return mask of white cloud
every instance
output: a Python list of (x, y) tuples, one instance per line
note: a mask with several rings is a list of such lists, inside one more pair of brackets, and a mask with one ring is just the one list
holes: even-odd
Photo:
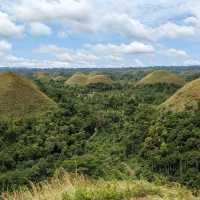
[[(44, 61), (40, 61), (41, 55), (35, 54), (37, 59), (28, 59), (15, 57), (11, 52), (12, 44), (6, 45), (6, 41), (0, 43), (0, 52), (4, 52), (4, 58), (1, 56), (1, 63), (4, 59), (8, 63), (19, 66), (21, 64), (39, 65), (44, 66), (48, 63), (45, 59), (49, 58), (49, 65), (78, 66), (129, 66), (133, 65), (156, 64), (157, 60), (164, 64), (189, 62), (197, 60), (192, 58), (195, 57), (180, 49), (178, 45), (186, 39), (188, 44), (192, 41), (191, 45), (196, 45), (194, 41), (199, 41), (200, 27), (200, 2), (196, 0), (159, 0), (155, 1), (151, 0), (136, 0), (132, 1), (114, 0), (100, 1), (102, 0), (6, 0), (0, 2), (0, 42), (2, 37), (20, 36), (25, 32), (25, 28), (31, 28), (30, 32), (22, 42), (27, 47), (32, 37), (39, 35), (47, 35), (52, 34), (53, 41), (59, 44), (63, 41), (62, 48), (55, 45), (50, 45), (42, 46), (37, 52), (41, 54), (45, 53)], [(173, 44), (171, 49), (164, 49), (163, 44)], [(76, 49), (69, 49), (68, 44), (76, 46)], [(82, 42), (91, 43), (94, 45), (86, 45)], [(20, 51), (32, 51), (28, 48)], [(36, 45), (40, 45), (36, 39)], [(175, 39), (174, 43), (170, 42)]]
[(49, 54), (51, 55), (59, 61), (61, 62), (78, 63), (86, 62), (91, 64), (97, 60), (98, 60), (98, 57), (92, 53), (87, 51), (83, 49), (75, 50), (74, 49), (62, 48), (55, 45), (45, 45), (47, 46), (42, 46), (34, 51), (38, 52), (36, 53), (45, 54)]
[(1, 40), (0, 43), (0, 52), (3, 53), (1, 52), (5, 53), (9, 52), (12, 48), (12, 44), (4, 40)]
[(31, 33), (34, 35), (39, 35), (37, 36), (44, 35), (50, 35), (51, 33), (52, 32), (50, 27), (42, 23), (38, 22), (34, 22), (30, 24), (31, 29)]
[(40, 54), (45, 54), (49, 55), (53, 59), (55, 59), (60, 62), (67, 62), (71, 64), (71, 66), (86, 67), (92, 67), (90, 66), (99, 67), (97, 66), (105, 67), (103, 66), (110, 67), (111, 65), (120, 66), (125, 66), (126, 64), (129, 66), (144, 66), (143, 62), (136, 56), (139, 55), (153, 54), (155, 50), (153, 46), (144, 44), (139, 42), (133, 42), (129, 44), (122, 44), (118, 45), (110, 44), (106, 44), (86, 45), (82, 48), (78, 49), (74, 49), (64, 48), (54, 45), (48, 45), (42, 46), (34, 51)]
[(110, 13), (102, 17), (101, 22), (102, 29), (108, 31), (112, 31), (118, 33), (122, 35), (128, 36), (145, 39), (151, 39), (151, 28), (146, 27), (141, 23), (137, 20), (132, 18), (125, 14), (120, 15), (118, 14), (112, 14)]
[(177, 58), (177, 59), (181, 58), (182, 59), (187, 59), (191, 57), (187, 54), (188, 53), (182, 50), (172, 48), (170, 49), (169, 49), (165, 51), (164, 50), (164, 54), (170, 57)]
[[(110, 0), (107, 3), (103, 2), (87, 0), (28, 0), (18, 0), (17, 3), (12, 1), (7, 6), (3, 6), (6, 11), (13, 17), (24, 22), (38, 22), (43, 23), (49, 21), (57, 21), (70, 32), (89, 33), (108, 33), (119, 34), (128, 37), (149, 40), (159, 39), (164, 37), (173, 39), (176, 38), (195, 35), (195, 31), (192, 26), (182, 25), (169, 21), (172, 14), (175, 16), (179, 14), (183, 14), (186, 12), (183, 6), (186, 1), (182, 1), (175, 2), (171, 0), (167, 1), (146, 1), (142, 3), (138, 0), (131, 2), (125, 2), (121, 0), (116, 1)], [(46, 26), (42, 32), (49, 32)], [(62, 37), (65, 32), (61, 31), (59, 35)], [(157, 22), (161, 20), (163, 25), (159, 25), (162, 24)], [(171, 8), (173, 4), (175, 8)], [(149, 24), (149, 20), (153, 21)], [(37, 30), (35, 31), (37, 35)]]
[(24, 26), (21, 25), (17, 25), (13, 22), (12, 22), (7, 14), (0, 11), (0, 35), (4, 37), (17, 37), (21, 35), (24, 31)]
[(186, 17), (188, 18), (184, 19), (184, 23), (191, 25), (195, 25), (199, 23), (199, 22), (198, 18), (197, 18), (193, 16), (189, 16), (191, 17)]
[(188, 60), (187, 60), (183, 63), (186, 65), (200, 65), (200, 60), (194, 59), (190, 59)]
[(195, 31), (194, 27), (190, 26), (178, 25), (174, 23), (169, 22), (155, 29), (155, 31), (154, 31), (157, 36), (155, 37), (163, 38), (161, 37), (172, 38), (172, 39), (177, 38), (190, 36), (194, 36), (195, 35)]
[(103, 44), (91, 45), (87, 45), (87, 48), (91, 49), (93, 51), (103, 54), (119, 55), (124, 54), (145, 54), (154, 53), (155, 50), (153, 46), (144, 44), (140, 42), (133, 42), (129, 44), (122, 44), (118, 45), (112, 44)]
[(71, 20), (75, 20), (82, 21), (87, 19), (89, 8), (90, 7), (87, 0), (34, 0), (20, 0), (15, 3), (15, 2), (11, 1), (9, 6), (7, 9), (8, 12), (13, 15), (16, 19), (24, 21), (32, 21), (30, 22), (39, 21), (58, 20), (62, 20), (66, 19)]

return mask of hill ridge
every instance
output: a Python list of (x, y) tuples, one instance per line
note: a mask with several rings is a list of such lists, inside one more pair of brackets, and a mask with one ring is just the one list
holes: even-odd
[(53, 108), (56, 104), (53, 100), (50, 99), (47, 95), (40, 91), (36, 85), (30, 80), (24, 77), (25, 76), (18, 75), (12, 72), (8, 72), (4, 73), (0, 73), (0, 117), (5, 118), (3, 117), (10, 118), (22, 118), (25, 116), (30, 116), (37, 113), (42, 113), (49, 109), (49, 108)]
[(108, 76), (101, 74), (90, 74), (86, 75), (88, 74), (78, 73), (76, 73), (70, 77), (65, 83), (67, 85), (86, 85), (98, 83), (103, 83), (108, 84), (112, 83), (112, 81)]
[(147, 75), (141, 80), (136, 83), (136, 86), (139, 86), (152, 84), (163, 83), (179, 85), (181, 86), (185, 84), (185, 80), (178, 76), (177, 75), (165, 70), (158, 70), (154, 71)]
[(168, 111), (173, 111), (178, 112), (186, 110), (186, 108), (190, 108), (191, 110), (195, 110), (197, 107), (200, 100), (200, 92), (199, 94), (200, 88), (200, 78), (197, 79), (192, 81), (188, 83), (180, 89), (172, 96), (168, 99), (162, 104), (161, 103), (160, 108), (162, 108)]

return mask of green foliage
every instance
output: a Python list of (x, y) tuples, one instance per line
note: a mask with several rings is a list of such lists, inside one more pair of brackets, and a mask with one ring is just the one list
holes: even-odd
[[(176, 181), (195, 188), (200, 188), (199, 171), (200, 171), (199, 154), (200, 142), (199, 144), (200, 127), (199, 123), (200, 117), (199, 112), (192, 113), (190, 112), (175, 114), (171, 113), (163, 114), (159, 114), (156, 106), (163, 102), (180, 87), (172, 84), (161, 83), (140, 87), (135, 87), (133, 83), (135, 81), (129, 79), (138, 75), (143, 76), (145, 73), (139, 72), (131, 74), (121, 73), (116, 74), (111, 71), (109, 75), (116, 81), (109, 85), (99, 84), (91, 84), (87, 86), (76, 86), (64, 85), (64, 80), (59, 81), (52, 79), (48, 81), (37, 80), (35, 81), (43, 92), (44, 92), (58, 104), (58, 109), (52, 111), (42, 117), (6, 122), (0, 121), (0, 190), (14, 189), (21, 185), (26, 184), (30, 181), (37, 182), (45, 179), (53, 174), (57, 168), (63, 167), (70, 172), (78, 172), (83, 173), (95, 178), (103, 177), (108, 180), (115, 178), (120, 179), (128, 179), (145, 178), (150, 181), (165, 182), (169, 180)], [(114, 194), (105, 192), (104, 198), (116, 198), (120, 197), (121, 193), (116, 193), (115, 189), (111, 188)], [(77, 191), (77, 195), (81, 194), (85, 196), (85, 191)], [(97, 196), (96, 199), (102, 198)]]

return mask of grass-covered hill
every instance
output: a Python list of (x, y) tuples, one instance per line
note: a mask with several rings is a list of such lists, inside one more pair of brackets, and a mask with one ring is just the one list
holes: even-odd
[(67, 85), (86, 85), (102, 83), (104, 84), (108, 84), (112, 83), (112, 80), (108, 77), (106, 75), (102, 75), (92, 74), (92, 73), (88, 75), (81, 73), (77, 73), (75, 74), (68, 79), (65, 83)]
[(31, 81), (22, 76), (16, 74), (14, 73), (8, 72), (6, 73), (1, 73), (0, 76), (0, 118), (7, 118), (13, 119), (11, 118), (17, 119), (35, 115), (37, 114), (41, 114), (54, 107), (55, 106), (55, 102), (54, 102), (37, 88), (37, 86)]
[(89, 76), (88, 81), (87, 79), (87, 84), (94, 84), (99, 83), (108, 84), (112, 83), (112, 80), (106, 76), (104, 75), (92, 75), (94, 76)]
[(87, 79), (88, 79), (87, 75), (86, 75), (82, 73), (77, 73), (73, 75), (64, 83), (67, 85), (85, 85), (87, 83)]
[(38, 79), (44, 79), (49, 78), (49, 73), (40, 71), (35, 73), (34, 72), (33, 76)]
[(2, 194), (3, 200), (42, 200), (198, 200), (198, 197), (193, 196), (191, 192), (183, 187), (178, 186), (180, 185), (162, 186), (153, 184), (146, 181), (139, 180), (137, 181), (106, 181), (102, 180), (92, 181), (80, 175), (76, 175), (62, 174), (62, 176), (50, 180), (36, 185), (32, 184), (30, 189), (26, 188), (12, 194), (6, 193)]
[(181, 78), (174, 74), (168, 71), (162, 70), (158, 70), (154, 71), (146, 76), (136, 84), (137, 86), (152, 85), (160, 83), (170, 84), (177, 85), (181, 86), (185, 84), (185, 81)]
[(193, 110), (197, 109), (198, 105), (198, 104), (200, 101), (200, 79), (197, 79), (193, 81), (188, 83), (182, 88), (176, 92), (176, 93), (163, 103), (160, 107), (168, 111), (173, 111), (178, 112), (186, 110), (186, 109)]
[[(20, 188), (30, 184), (30, 182), (35, 183), (32, 190), (26, 189), (20, 193), (15, 192), (14, 199), (50, 199), (56, 197), (61, 199), (76, 200), (82, 199), (103, 200), (124, 199), (128, 200), (137, 199), (141, 200), (155, 199), (195, 199), (189, 192), (181, 187), (167, 187), (173, 182), (185, 185), (196, 195), (200, 187), (200, 155), (199, 150), (200, 142), (199, 138), (200, 128), (199, 124), (200, 118), (199, 112), (166, 112), (158, 112), (157, 107), (176, 92), (179, 87), (172, 84), (159, 84), (142, 87), (136, 87), (133, 83), (142, 76), (111, 72), (109, 73), (97, 72), (101, 74), (106, 74), (113, 79), (115, 84), (107, 85), (100, 84), (83, 87), (65, 87), (62, 81), (40, 81), (35, 78), (35, 82), (45, 94), (56, 102), (58, 107), (43, 118), (34, 118), (11, 122), (0, 119), (0, 193), (16, 191)], [(19, 95), (23, 106), (27, 106), (29, 102), (25, 96), (32, 96), (38, 89), (34, 86), (30, 88), (31, 82), (24, 78), (17, 76), (20, 84), (8, 84), (9, 91), (16, 90), (12, 98)], [(68, 184), (63, 184), (62, 179), (54, 179), (50, 182), (43, 182), (54, 175), (58, 168), (63, 168), (70, 173), (83, 174), (89, 178), (84, 180), (89, 185), (79, 182), (79, 176), (73, 180), (65, 179)], [(69, 77), (73, 73), (67, 74), (57, 72), (50, 75), (54, 77), (60, 74), (65, 77)], [(37, 103), (37, 111), (41, 112), (41, 103)], [(127, 190), (128, 186), (123, 188), (123, 184), (130, 185), (131, 190)], [(22, 79), (27, 81), (21, 86)], [(85, 70), (83, 74), (91, 74)], [(40, 187), (36, 184), (42, 181)], [(157, 193), (157, 188), (163, 191)], [(140, 181), (136, 180), (145, 180), (150, 182)], [(157, 186), (158, 182), (163, 186)], [(24, 116), (23, 111), (20, 116)]]

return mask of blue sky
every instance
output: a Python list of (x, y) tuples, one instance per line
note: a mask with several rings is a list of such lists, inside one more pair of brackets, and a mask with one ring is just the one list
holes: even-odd
[(196, 0), (122, 0), (0, 0), (0, 66), (29, 67), (40, 67), (44, 68), (63, 67), (68, 68), (73, 67), (136, 67), (151, 66), (200, 65), (200, 1)]

